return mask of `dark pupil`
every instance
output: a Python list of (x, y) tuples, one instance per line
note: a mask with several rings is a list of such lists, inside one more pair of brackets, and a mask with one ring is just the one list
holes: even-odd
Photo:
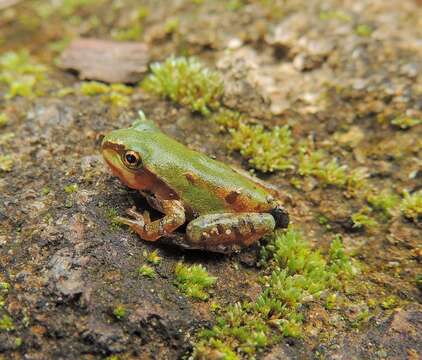
[(126, 157), (127, 162), (131, 164), (135, 164), (137, 161), (136, 157), (132, 154), (127, 154)]

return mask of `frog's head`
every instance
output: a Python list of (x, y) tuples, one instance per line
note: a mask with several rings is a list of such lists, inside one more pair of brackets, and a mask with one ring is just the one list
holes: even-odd
[(143, 121), (136, 121), (131, 128), (115, 130), (111, 132), (104, 137), (102, 144), (102, 154), (105, 160), (110, 167), (114, 175), (118, 177), (124, 184), (131, 188), (138, 189), (149, 189), (150, 182), (154, 181), (152, 172), (148, 169), (148, 162), (150, 150), (145, 137), (151, 136), (151, 132), (156, 129), (155, 124)]

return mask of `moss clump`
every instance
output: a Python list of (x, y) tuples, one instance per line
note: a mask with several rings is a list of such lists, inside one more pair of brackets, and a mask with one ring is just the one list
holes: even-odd
[(391, 120), (391, 124), (401, 129), (405, 130), (418, 125), (422, 124), (422, 120), (417, 118), (413, 118), (408, 116), (400, 116)]
[(18, 337), (17, 337), (14, 342), (15, 347), (18, 348), (21, 346), (22, 346), (23, 342), (22, 338)]
[(270, 131), (265, 130), (262, 125), (249, 125), (244, 123), (240, 123), (236, 130), (230, 129), (232, 139), (228, 145), (230, 149), (239, 151), (241, 155), (247, 159), (252, 167), (263, 172), (272, 172), (278, 170), (285, 170), (293, 168), (290, 156), (293, 140), (290, 129), (286, 126), (280, 127), (276, 126)]
[(12, 318), (6, 314), (4, 314), (0, 319), (0, 332), (5, 331), (10, 331), (14, 330), (14, 324)]
[(161, 261), (161, 257), (158, 254), (158, 250), (155, 250), (149, 253), (145, 250), (143, 253), (143, 256), (146, 258), (147, 262), (148, 262), (154, 265), (158, 265)]
[(321, 11), (319, 14), (319, 18), (322, 20), (331, 20), (333, 19), (338, 20), (344, 22), (350, 22), (352, 19), (352, 17), (344, 12), (339, 10), (329, 10), (325, 11)]
[(194, 350), (193, 358), (210, 358), (214, 355), (218, 358), (255, 358), (256, 352), (275, 342), (281, 336), (301, 337), (302, 331), (301, 326), (304, 317), (302, 312), (304, 303), (317, 299), (323, 292), (332, 289), (339, 289), (341, 285), (340, 279), (349, 277), (353, 272), (351, 261), (345, 251), (340, 237), (335, 237), (326, 258), (317, 251), (312, 250), (299, 232), (290, 227), (286, 232), (277, 231), (267, 246), (263, 248), (262, 253), (263, 263), (267, 269), (261, 280), (264, 289), (254, 302), (246, 301), (228, 307), (221, 311), (213, 328), (208, 330), (203, 330), (199, 335), (199, 340)]
[(294, 168), (292, 161), (292, 148), (293, 140), (289, 126), (276, 127), (271, 130), (267, 130), (261, 125), (248, 123), (244, 115), (238, 112), (227, 109), (222, 109), (213, 116), (213, 120), (220, 126), (222, 130), (228, 130), (232, 138), (228, 145), (228, 149), (239, 151), (242, 156), (247, 159), (252, 168), (265, 172), (283, 171)]
[(377, 193), (369, 193), (366, 198), (368, 202), (374, 209), (382, 212), (386, 216), (391, 216), (394, 210), (400, 202), (400, 197), (396, 194), (388, 190), (384, 190)]
[(0, 292), (5, 292), (7, 293), (10, 289), (11, 287), (9, 283), (5, 282), (0, 282)]
[(72, 15), (84, 7), (88, 6), (100, 1), (96, 0), (63, 0), (60, 4), (59, 11), (60, 15), (65, 18), (66, 18)]
[(144, 6), (140, 6), (136, 12), (134, 12), (132, 16), (130, 16), (129, 23), (124, 28), (114, 29), (112, 30), (111, 35), (112, 38), (119, 41), (128, 41), (139, 40), (143, 33), (143, 27), (142, 23), (147, 16), (148, 16), (150, 12), (149, 8)]
[(377, 228), (378, 224), (376, 220), (369, 216), (361, 212), (360, 212), (353, 214), (351, 218), (353, 223), (353, 227), (359, 229), (365, 228), (369, 230)]
[(177, 103), (187, 106), (192, 110), (200, 113), (206, 116), (210, 114), (212, 110), (217, 110), (220, 106), (220, 100), (223, 94), (223, 83), (219, 74), (206, 68), (195, 58), (172, 57), (161, 63), (155, 63), (151, 65), (151, 73), (142, 83), (142, 87), (147, 91), (160, 96), (166, 97)]
[(64, 190), (67, 194), (71, 194), (78, 191), (79, 187), (78, 184), (74, 183), (68, 185), (63, 188)]
[(175, 270), (176, 280), (175, 284), (184, 294), (195, 299), (202, 300), (207, 300), (209, 296), (208, 292), (206, 290), (213, 286), (217, 279), (216, 277), (210, 276), (205, 268), (201, 265), (196, 265), (188, 266), (182, 263), (177, 263)]
[(2, 113), (0, 113), (0, 128), (1, 128), (6, 126), (8, 122), (8, 118), (6, 114)]
[(367, 24), (359, 24), (355, 29), (356, 34), (362, 37), (368, 37), (372, 34), (374, 30), (373, 27)]
[(0, 155), (0, 172), (10, 172), (13, 168), (14, 161), (10, 155)]
[(101, 99), (104, 103), (108, 103), (113, 106), (120, 107), (127, 107), (130, 103), (130, 99), (129, 95), (133, 94), (133, 88), (130, 87), (123, 84), (116, 84), (108, 85), (95, 81), (83, 82), (80, 89), (83, 95), (88, 96), (94, 96), (101, 95)]
[(422, 216), (422, 190), (420, 190), (411, 194), (407, 192), (404, 193), (404, 198), (401, 203), (400, 207), (402, 212), (405, 217), (414, 221), (418, 221)]
[(82, 83), (81, 88), (80, 88), (83, 95), (88, 96), (94, 96), (108, 93), (110, 89), (108, 85), (95, 81), (89, 81), (91, 82), (86, 82)]
[(318, 179), (323, 186), (328, 186), (330, 185), (338, 187), (342, 189), (347, 189), (350, 194), (355, 195), (357, 191), (365, 187), (366, 183), (367, 174), (365, 170), (355, 169), (352, 171), (348, 171), (346, 166), (339, 164), (338, 160), (329, 156), (327, 153), (321, 150), (313, 151), (309, 151), (304, 147), (299, 154), (299, 160), (298, 173), (302, 176), (312, 176)]
[(119, 214), (117, 210), (117, 209), (111, 207), (106, 209), (105, 213), (108, 219), (109, 223), (110, 230), (114, 231), (122, 227), (122, 225), (120, 221), (118, 220)]
[(138, 270), (139, 275), (144, 276), (142, 277), (152, 278), (150, 279), (155, 278), (156, 274), (154, 268), (148, 265), (143, 265), (139, 267)]
[(246, 119), (244, 115), (236, 111), (231, 110), (227, 109), (220, 109), (219, 111), (212, 116), (212, 120), (217, 124), (220, 126), (222, 131), (229, 129), (236, 129), (239, 127), (240, 123), (244, 123)]
[(122, 41), (139, 40), (143, 32), (143, 27), (140, 23), (136, 23), (131, 26), (123, 29), (114, 29), (111, 34), (112, 38), (115, 40)]
[(380, 303), (380, 306), (384, 309), (386, 310), (394, 308), (397, 306), (398, 306), (399, 300), (396, 296), (392, 295), (385, 297)]
[(113, 315), (119, 320), (121, 320), (126, 317), (127, 313), (127, 309), (122, 305), (117, 305), (113, 310)]
[(45, 66), (35, 63), (27, 51), (22, 51), (18, 52), (7, 52), (0, 56), (0, 82), (6, 85), (8, 89), (5, 95), (6, 100), (19, 96), (28, 97), (32, 97), (36, 95), (40, 95), (40, 84), (45, 78), (46, 69)]
[(323, 151), (319, 150), (320, 151), (306, 152), (302, 152), (300, 155), (299, 169), (298, 170), (299, 174), (303, 176), (313, 176), (319, 179), (325, 185), (334, 185), (340, 187), (344, 187), (347, 182), (346, 166), (338, 164), (337, 159), (330, 159)]

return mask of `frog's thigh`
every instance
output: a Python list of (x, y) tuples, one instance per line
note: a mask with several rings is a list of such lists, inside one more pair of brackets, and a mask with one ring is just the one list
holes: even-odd
[(193, 245), (200, 247), (209, 247), (210, 245), (237, 244), (241, 244), (246, 246), (256, 241), (264, 235), (274, 230), (275, 226), (275, 220), (270, 214), (264, 213), (242, 213), (238, 214), (228, 213), (214, 214), (201, 216), (190, 222), (187, 227), (186, 232), (188, 241)]
[(172, 232), (185, 222), (185, 212), (182, 204), (177, 200), (162, 200), (160, 206), (165, 215), (164, 217), (158, 220), (151, 222), (141, 214), (130, 208), (126, 213), (135, 219), (119, 218), (120, 221), (128, 225), (144, 240), (154, 241), (163, 236)]

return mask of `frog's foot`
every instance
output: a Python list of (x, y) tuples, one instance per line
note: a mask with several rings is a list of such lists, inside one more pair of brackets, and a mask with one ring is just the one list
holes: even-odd
[(239, 214), (228, 213), (214, 214), (201, 216), (189, 223), (186, 230), (187, 243), (193, 248), (197, 248), (226, 253), (235, 251), (241, 246), (249, 246), (263, 236), (273, 231), (275, 227), (275, 221), (272, 215), (265, 213), (241, 213)]
[(135, 208), (130, 208), (125, 212), (132, 218), (118, 217), (118, 221), (131, 227), (143, 240), (154, 241), (162, 236), (170, 233), (185, 222), (185, 213), (182, 204), (176, 200), (162, 200), (162, 206), (165, 216), (158, 220), (151, 222), (149, 213), (140, 214)]

